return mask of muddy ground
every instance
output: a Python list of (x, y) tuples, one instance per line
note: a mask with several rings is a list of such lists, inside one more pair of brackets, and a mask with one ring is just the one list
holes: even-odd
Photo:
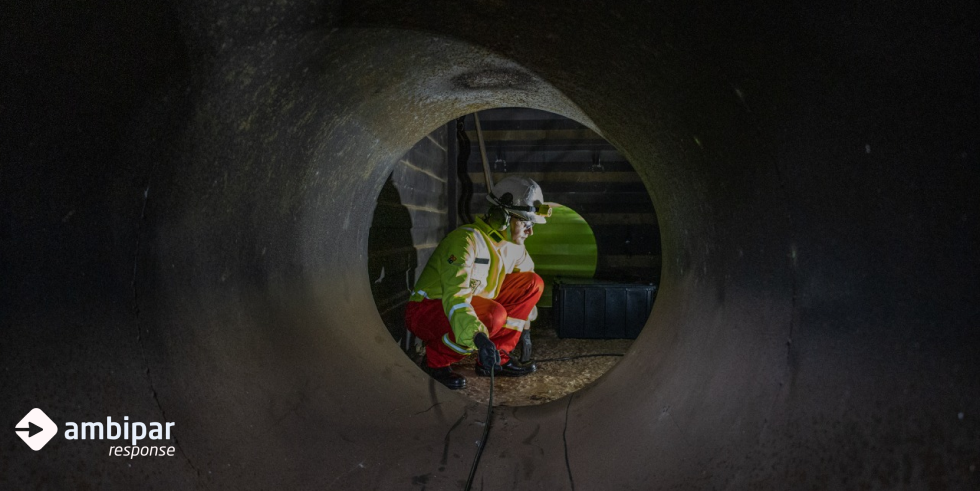
[[(527, 376), (515, 378), (494, 377), (494, 406), (523, 406), (540, 404), (558, 399), (582, 388), (596, 380), (622, 358), (614, 356), (583, 358), (565, 361), (539, 361), (537, 372)], [(549, 325), (536, 326), (532, 329), (533, 359), (541, 360), (599, 353), (626, 353), (633, 340), (624, 339), (606, 340), (560, 339)], [(489, 399), (489, 377), (476, 376), (474, 369), (476, 356), (470, 356), (453, 366), (454, 370), (467, 377), (467, 387), (461, 391), (474, 400), (484, 403)]]

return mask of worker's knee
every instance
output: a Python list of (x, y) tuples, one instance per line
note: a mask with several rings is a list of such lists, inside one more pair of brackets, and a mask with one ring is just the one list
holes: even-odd
[(496, 303), (493, 308), (491, 315), (492, 316), (493, 330), (497, 330), (504, 326), (506, 322), (507, 316), (507, 310), (502, 304)]
[(530, 290), (538, 292), (539, 296), (544, 289), (544, 280), (537, 273), (531, 272), (530, 274), (529, 272), (531, 285)]
[(536, 273), (533, 272), (523, 273), (522, 280), (526, 289), (526, 293), (529, 298), (538, 299), (542, 294), (544, 290), (544, 280)]
[(499, 303), (495, 302), (491, 302), (491, 305), (487, 306), (480, 317), (482, 322), (485, 324), (488, 329), (490, 334), (492, 334), (501, 328), (505, 324), (507, 317), (507, 311), (505, 307)]

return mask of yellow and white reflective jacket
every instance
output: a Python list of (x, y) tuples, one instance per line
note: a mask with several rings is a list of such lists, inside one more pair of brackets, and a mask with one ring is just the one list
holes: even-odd
[(424, 299), (440, 299), (456, 339), (455, 344), (445, 336), (442, 342), (459, 353), (467, 353), (475, 350), (472, 337), (478, 332), (489, 333), (474, 311), (471, 300), (474, 295), (490, 299), (496, 298), (507, 273), (533, 271), (534, 265), (524, 246), (510, 242), (505, 238), (504, 233), (493, 229), (478, 217), (475, 223), (459, 227), (444, 238), (430, 257), (419, 278), (410, 300), (418, 302)]

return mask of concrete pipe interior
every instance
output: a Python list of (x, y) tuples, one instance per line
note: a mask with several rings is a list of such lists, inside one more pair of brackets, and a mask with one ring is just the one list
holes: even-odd
[[(108, 441), (55, 438), (41, 452), (30, 452), (19, 439), (3, 439), (0, 487), (461, 489), (483, 430), (483, 408), (427, 379), (392, 344), (373, 304), (366, 276), (366, 241), (374, 201), (396, 158), (440, 123), (487, 107), (518, 106), (548, 110), (583, 122), (613, 143), (636, 167), (658, 211), (664, 257), (660, 293), (649, 324), (626, 357), (591, 388), (543, 406), (499, 409), (475, 482), (484, 489), (822, 488), (967, 487), (977, 484), (980, 377), (970, 319), (976, 319), (977, 113), (976, 39), (965, 19), (980, 18), (970, 2), (931, 13), (856, 11), (845, 17), (808, 11), (736, 8), (707, 11), (665, 3), (631, 11), (614, 4), (521, 6), (500, 2), (444, 5), (454, 22), (432, 7), (377, 1), (347, 7), (308, 2), (276, 4), (184, 2), (171, 11), (166, 5), (109, 6), (89, 24), (78, 20), (72, 7), (61, 7), (44, 19), (15, 10), (3, 64), (29, 68), (8, 76), (3, 125), (6, 144), (3, 188), (3, 419), (10, 429), (34, 406), (56, 421), (174, 421), (177, 457), (124, 459), (107, 456)], [(29, 45), (40, 33), (52, 34), (45, 44)]]

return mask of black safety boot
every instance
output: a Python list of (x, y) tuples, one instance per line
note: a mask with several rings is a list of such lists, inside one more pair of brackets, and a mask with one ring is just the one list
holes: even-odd
[(458, 390), (466, 387), (466, 377), (454, 372), (450, 366), (445, 367), (437, 368), (426, 367), (426, 371), (430, 374), (430, 376), (452, 390)]
[[(525, 365), (519, 363), (513, 359), (508, 360), (510, 361), (495, 367), (494, 376), (518, 377), (525, 376), (535, 372), (537, 368), (534, 362)], [(489, 376), (491, 371), (478, 363), (475, 368), (477, 375), (484, 376)]]

